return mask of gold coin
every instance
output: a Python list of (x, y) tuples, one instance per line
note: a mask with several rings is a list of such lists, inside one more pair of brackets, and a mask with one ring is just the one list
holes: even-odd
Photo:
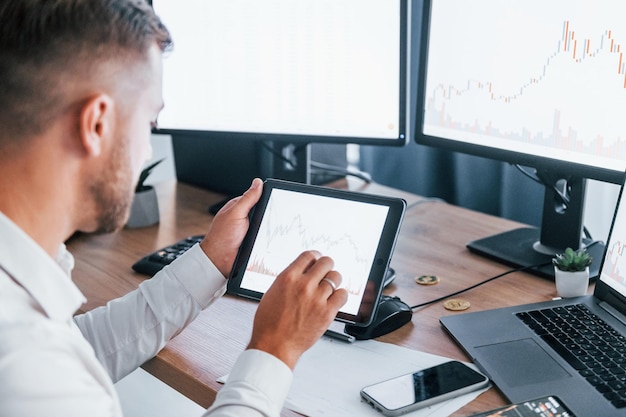
[(451, 299), (444, 302), (444, 307), (449, 310), (455, 311), (459, 311), (468, 309), (470, 306), (470, 302), (460, 299)]
[(434, 285), (438, 283), (440, 279), (436, 276), (430, 275), (423, 275), (415, 278), (415, 282), (421, 285)]

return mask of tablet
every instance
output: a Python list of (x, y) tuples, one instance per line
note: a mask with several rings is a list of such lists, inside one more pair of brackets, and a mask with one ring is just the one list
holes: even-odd
[(260, 300), (277, 276), (305, 250), (316, 250), (334, 260), (335, 268), (342, 276), (342, 287), (347, 289), (349, 295), (347, 303), (341, 308), (336, 319), (347, 323), (366, 326), (373, 320), (385, 277), (395, 245), (406, 205), (403, 199), (373, 195), (278, 180), (269, 179), (264, 182), (263, 192), (260, 200), (252, 211), (249, 230), (241, 246), (228, 282), (228, 293), (253, 299)]

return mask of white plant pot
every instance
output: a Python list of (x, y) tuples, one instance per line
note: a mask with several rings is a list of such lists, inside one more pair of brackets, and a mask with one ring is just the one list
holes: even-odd
[(130, 228), (137, 228), (150, 226), (159, 222), (159, 214), (157, 196), (154, 187), (147, 190), (135, 193), (128, 221), (127, 221), (126, 226)]
[(558, 295), (564, 298), (583, 296), (587, 294), (589, 283), (589, 268), (587, 267), (585, 271), (570, 272), (566, 271), (562, 271), (555, 267), (555, 282)]

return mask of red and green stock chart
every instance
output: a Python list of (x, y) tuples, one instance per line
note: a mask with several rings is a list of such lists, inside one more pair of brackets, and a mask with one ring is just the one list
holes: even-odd
[(301, 253), (306, 250), (316, 250), (334, 260), (334, 267), (342, 276), (342, 286), (349, 292), (349, 300), (340, 311), (357, 314), (362, 299), (386, 220), (389, 209), (385, 206), (323, 196), (292, 192), (285, 190), (273, 189), (256, 237), (242, 281), (242, 287), (262, 293), (266, 292), (277, 276)]
[(626, 12), (626, 2), (600, 0), (595, 2), (555, 0), (502, 1), (496, 0), (434, 0), (432, 9), (425, 93), (424, 134), (549, 157), (555, 156), (576, 163), (588, 163), (594, 157), (594, 164), (612, 169), (623, 170), (626, 164), (626, 27), (622, 22)]
[(605, 258), (603, 263), (600, 277), (602, 281), (621, 292), (622, 294), (626, 292), (626, 196), (622, 195), (619, 204), (612, 228), (610, 237), (607, 243)]

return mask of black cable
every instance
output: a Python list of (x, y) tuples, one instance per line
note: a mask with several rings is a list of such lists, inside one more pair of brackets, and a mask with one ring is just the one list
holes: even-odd
[(314, 161), (311, 161), (310, 164), (313, 169), (317, 169), (319, 173), (320, 172), (326, 172), (338, 174), (346, 176), (352, 176), (360, 179), (364, 181), (369, 184), (373, 181), (369, 173), (348, 167), (342, 167), (323, 163)]
[(594, 240), (583, 246), (584, 249), (588, 249), (588, 248), (597, 244), (603, 244), (605, 243), (601, 240)]
[(412, 306), (409, 308), (412, 310), (432, 304), (441, 301), (445, 299), (465, 292), (487, 283), (511, 273), (524, 271), (530, 269), (550, 265), (552, 261), (544, 263), (528, 266), (512, 269), (500, 274), (490, 278), (466, 288), (447, 295), (438, 298), (433, 300)]
[[(293, 162), (284, 156), (279, 152), (278, 152), (271, 146), (264, 142), (263, 141), (262, 145), (264, 148), (274, 156), (278, 158), (284, 163), (289, 164), (292, 169), (296, 169), (296, 167)], [(302, 147), (298, 148), (293, 152), (298, 152), (301, 148)]]

